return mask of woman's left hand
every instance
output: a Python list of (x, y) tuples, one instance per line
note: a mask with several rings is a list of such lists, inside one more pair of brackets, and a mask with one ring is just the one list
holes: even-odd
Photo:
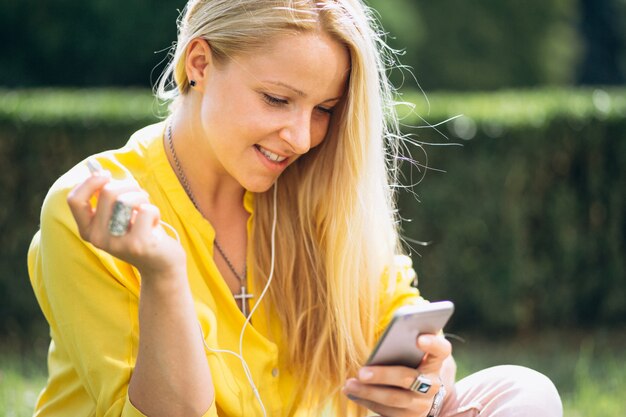
[[(451, 354), (451, 345), (443, 336), (427, 335), (420, 335), (417, 340), (417, 347), (427, 353), (417, 369), (400, 366), (368, 366), (360, 369), (357, 377), (348, 380), (342, 390), (344, 394), (360, 405), (385, 417), (423, 417), (427, 416), (432, 407), (434, 399), (442, 384), (441, 369), (444, 362)], [(427, 392), (421, 393), (409, 389), (420, 375), (427, 379), (433, 384)]]

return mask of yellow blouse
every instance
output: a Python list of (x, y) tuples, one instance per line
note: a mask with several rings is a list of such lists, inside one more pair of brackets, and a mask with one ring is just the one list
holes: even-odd
[[(127, 389), (136, 359), (138, 344), (138, 301), (141, 277), (133, 267), (81, 240), (66, 200), (68, 192), (90, 174), (82, 162), (60, 178), (52, 187), (43, 204), (40, 229), (33, 238), (28, 255), (28, 265), (31, 282), (41, 308), (50, 326), (51, 341), (48, 356), (49, 379), (37, 402), (35, 416), (47, 417), (116, 416), (132, 417), (143, 416), (129, 401)], [(131, 176), (149, 193), (151, 202), (160, 208), (162, 219), (176, 229), (187, 255), (188, 277), (198, 319), (207, 345), (211, 348), (238, 352), (240, 332), (245, 320), (213, 260), (214, 229), (195, 208), (185, 193), (167, 159), (163, 143), (164, 123), (158, 123), (136, 132), (124, 148), (95, 155), (98, 161), (118, 179)], [(269, 320), (261, 305), (245, 333), (243, 348), (244, 355), (269, 416), (286, 416), (303, 417), (310, 414), (293, 399), (293, 387), (297, 385), (278, 349), (279, 342), (269, 336), (281, 334), (275, 320)], [(238, 358), (226, 353), (207, 352), (206, 356), (210, 367), (215, 388), (215, 402), (205, 416), (240, 417), (261, 416), (261, 411)], [(398, 257), (400, 272), (392, 279), (386, 278), (386, 313), (381, 319), (381, 325), (386, 324), (397, 307), (420, 300), (418, 291), (410, 285), (415, 276), (408, 257)], [(244, 206), (251, 214), (247, 229), (250, 236), (253, 217), (254, 200), (252, 193), (245, 193)]]

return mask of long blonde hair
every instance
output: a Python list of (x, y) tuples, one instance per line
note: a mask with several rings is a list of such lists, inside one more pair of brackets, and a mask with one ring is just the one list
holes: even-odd
[[(365, 361), (376, 336), (381, 294), (381, 278), (393, 264), (393, 258), (400, 250), (392, 184), (396, 183), (396, 156), (398, 149), (399, 129), (393, 106), (393, 90), (386, 77), (386, 48), (371, 10), (360, 0), (191, 0), (179, 21), (179, 35), (175, 53), (158, 86), (158, 96), (169, 99), (185, 94), (189, 88), (184, 62), (187, 46), (192, 39), (202, 37), (208, 41), (217, 61), (260, 48), (274, 37), (287, 33), (323, 30), (346, 47), (350, 54), (350, 75), (346, 96), (334, 112), (327, 136), (323, 143), (290, 166), (280, 178), (278, 192), (279, 219), (276, 231), (276, 253), (275, 276), (268, 293), (270, 308), (282, 325), (283, 352), (301, 383), (297, 390), (297, 397), (314, 407), (333, 397), (334, 408), (344, 415), (356, 415), (358, 411), (337, 393), (348, 377), (353, 376)], [(269, 272), (272, 205), (272, 192), (256, 194), (253, 233), (256, 289), (264, 286)]]

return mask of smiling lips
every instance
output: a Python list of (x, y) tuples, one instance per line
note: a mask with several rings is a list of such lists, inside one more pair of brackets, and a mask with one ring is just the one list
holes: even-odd
[(287, 157), (276, 154), (258, 145), (255, 145), (258, 150), (268, 159), (273, 162), (278, 163), (285, 161)]

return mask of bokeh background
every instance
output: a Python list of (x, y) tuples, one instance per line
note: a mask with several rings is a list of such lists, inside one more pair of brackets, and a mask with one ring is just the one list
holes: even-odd
[[(594, 85), (618, 85), (626, 82), (626, 7), (623, 0), (512, 0), (508, 1), (484, 0), (471, 2), (459, 0), (373, 0), (369, 3), (378, 10), (392, 46), (404, 52), (402, 63), (411, 67), (426, 90), (488, 90), (516, 87)], [(7, 87), (62, 86), (134, 86), (149, 87), (159, 73), (158, 69), (176, 35), (175, 21), (186, 2), (181, 0), (90, 1), (62, 0), (45, 1), (22, 0), (3, 2), (0, 6), (0, 34), (4, 42), (4, 52), (0, 58), (0, 85)], [(407, 80), (406, 88), (415, 88), (414, 80)]]
[[(401, 93), (399, 110), (408, 139), (406, 153), (414, 162), (403, 163), (404, 185), (399, 198), (403, 232), (420, 279), (420, 288), (428, 299), (453, 299), (458, 309), (449, 327), (462, 374), (499, 362), (524, 363), (551, 375), (564, 396), (567, 416), (624, 415), (626, 408), (620, 394), (626, 385), (626, 178), (626, 0), (370, 0), (386, 30), (389, 46), (397, 51), (390, 77)], [(122, 145), (135, 129), (158, 120), (160, 107), (149, 91), (161, 73), (176, 35), (176, 20), (185, 0), (92, 0), (22, 0), (0, 2), (0, 37), (5, 51), (0, 57), (0, 336), (0, 415), (27, 416), (45, 379), (46, 327), (30, 288), (26, 268), (26, 250), (38, 224), (39, 211), (47, 189), (59, 175), (91, 153)]]

